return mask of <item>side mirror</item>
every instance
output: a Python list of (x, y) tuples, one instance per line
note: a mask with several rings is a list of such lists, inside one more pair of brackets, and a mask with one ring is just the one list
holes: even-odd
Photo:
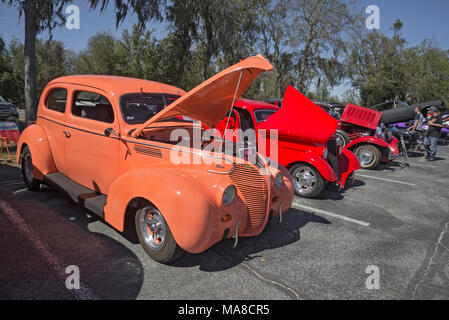
[(117, 137), (118, 136), (113, 128), (109, 128), (105, 129), (104, 133), (106, 137), (110, 137), (111, 135), (111, 134)]

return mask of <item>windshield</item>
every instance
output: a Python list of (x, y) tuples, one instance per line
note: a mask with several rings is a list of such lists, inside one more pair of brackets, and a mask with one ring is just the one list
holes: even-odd
[(179, 98), (181, 96), (175, 95), (169, 95), (157, 93), (134, 93), (123, 95), (120, 99), (120, 106), (122, 115), (125, 122), (129, 124), (142, 124)]
[(1, 95), (0, 97), (0, 102), (7, 102)]
[(277, 111), (278, 110), (257, 110), (254, 112), (255, 116), (257, 122), (263, 122), (269, 117)]

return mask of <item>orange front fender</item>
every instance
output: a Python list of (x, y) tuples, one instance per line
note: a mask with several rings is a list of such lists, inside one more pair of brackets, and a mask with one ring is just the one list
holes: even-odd
[(29, 148), (32, 156), (33, 168), (33, 175), (36, 179), (43, 180), (43, 176), (57, 171), (51, 152), (46, 133), (42, 127), (36, 123), (27, 127), (22, 133), (18, 141), (16, 158), (17, 163), (20, 163), (21, 153), (25, 144)]
[[(143, 198), (149, 201), (159, 209), (167, 222), (178, 245), (187, 252), (198, 253), (203, 251), (222, 239), (223, 233), (219, 225), (221, 217), (215, 201), (211, 193), (192, 177), (180, 171), (146, 167), (126, 173), (116, 180), (110, 187), (107, 203), (104, 210), (105, 214), (105, 220), (118, 230), (123, 232), (126, 208), (131, 201), (136, 198)], [(235, 225), (239, 220), (245, 222), (242, 226), (242, 231), (246, 224), (245, 210), (233, 210), (235, 216), (240, 214), (242, 216), (232, 220)], [(230, 229), (234, 230), (235, 226), (231, 224)]]

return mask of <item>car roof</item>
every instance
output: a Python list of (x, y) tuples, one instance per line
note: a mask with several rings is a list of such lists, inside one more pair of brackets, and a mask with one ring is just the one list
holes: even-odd
[(276, 111), (280, 109), (280, 108), (276, 106), (266, 102), (249, 99), (241, 98), (236, 101), (235, 106), (236, 107), (238, 107), (253, 110), (272, 110)]
[(69, 76), (65, 76), (54, 79), (48, 84), (65, 83), (88, 86), (100, 89), (110, 94), (113, 93), (117, 96), (127, 93), (145, 92), (150, 93), (161, 93), (177, 95), (181, 95), (185, 93), (185, 91), (179, 88), (169, 85), (153, 81), (127, 77), (103, 75), (73, 75)]

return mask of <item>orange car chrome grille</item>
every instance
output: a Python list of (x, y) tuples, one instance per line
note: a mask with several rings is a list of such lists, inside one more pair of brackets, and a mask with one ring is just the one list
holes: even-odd
[(229, 176), (243, 197), (248, 209), (248, 219), (246, 229), (244, 230), (244, 234), (252, 234), (260, 232), (266, 218), (268, 201), (268, 185), (265, 178), (260, 173), (258, 169), (247, 164), (235, 164), (235, 169)]
[(134, 147), (134, 151), (137, 153), (141, 154), (158, 158), (162, 158), (162, 153), (160, 149), (155, 148), (146, 146), (136, 145)]

